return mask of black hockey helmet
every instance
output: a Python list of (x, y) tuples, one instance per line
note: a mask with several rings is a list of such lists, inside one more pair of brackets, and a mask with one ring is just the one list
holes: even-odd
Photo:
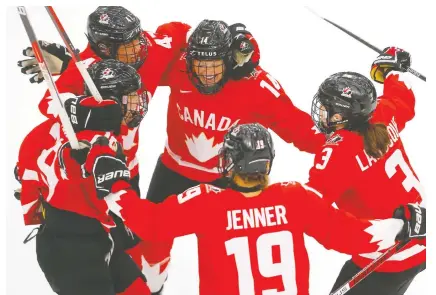
[[(371, 117), (376, 107), (377, 101), (377, 97), (376, 90), (372, 82), (367, 78), (359, 73), (351, 72), (339, 72), (328, 77), (320, 86), (312, 102), (311, 115), (316, 126), (321, 132), (328, 134), (334, 131), (336, 126), (340, 124), (344, 124), (344, 128), (350, 130), (355, 130), (361, 128)], [(334, 114), (340, 114), (342, 119), (332, 122), (331, 119)]]
[[(119, 61), (110, 59), (106, 59), (91, 65), (88, 71), (102, 97), (105, 99), (116, 99), (121, 105), (125, 122), (130, 127), (137, 127), (147, 112), (147, 107), (146, 92), (142, 94), (138, 94), (138, 90), (140, 90), (142, 85), (141, 77), (133, 67)], [(86, 94), (90, 95), (90, 92), (85, 83), (85, 88)]]
[(232, 177), (235, 173), (249, 175), (267, 175), (270, 173), (273, 160), (275, 156), (275, 152), (271, 135), (267, 129), (260, 124), (256, 123), (238, 125), (230, 128), (224, 138), (223, 146), (219, 153), (219, 170), (222, 175), (226, 177), (228, 176)]
[(147, 43), (141, 27), (140, 21), (136, 16), (126, 9), (120, 6), (99, 6), (94, 12), (89, 15), (87, 25), (87, 37), (93, 51), (103, 59), (111, 58), (119, 60), (132, 66), (138, 68), (142, 65), (147, 55)]
[[(218, 92), (224, 85), (227, 80), (226, 71), (231, 67), (231, 50), (232, 36), (227, 24), (223, 21), (209, 20), (205, 19), (200, 23), (189, 38), (186, 58), (188, 74), (192, 82), (201, 93), (206, 94), (212, 94)], [(216, 64), (211, 65), (211, 61), (216, 61)]]

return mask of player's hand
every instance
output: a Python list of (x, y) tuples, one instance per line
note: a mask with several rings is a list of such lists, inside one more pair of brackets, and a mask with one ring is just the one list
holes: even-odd
[[(84, 165), (85, 170), (93, 176), (98, 198), (101, 199), (105, 198), (108, 194), (112, 193), (112, 188), (115, 183), (119, 183), (126, 188), (130, 188), (130, 173), (126, 165), (126, 161), (121, 144), (117, 142), (111, 145), (107, 137), (100, 136), (92, 146), (88, 154), (88, 156)], [(116, 188), (120, 188), (119, 184)]]
[[(48, 67), (50, 71), (53, 75), (58, 75), (62, 73), (67, 67), (72, 57), (64, 46), (54, 43), (49, 43), (45, 41), (39, 41), (39, 44)], [(28, 47), (23, 50), (23, 55), (31, 58), (27, 59), (18, 61), (18, 66), (21, 67), (21, 72), (24, 74), (35, 74), (29, 79), (31, 83), (41, 83), (44, 79), (33, 51), (32, 47)]]
[(258, 45), (256, 41), (249, 31), (246, 30), (246, 26), (240, 23), (237, 23), (228, 27), (232, 35), (233, 39), (231, 47), (233, 60), (232, 70), (230, 72), (230, 77), (236, 80), (249, 75), (259, 63), (260, 55)]
[(373, 80), (379, 83), (384, 83), (384, 81), (389, 72), (396, 71), (405, 72), (407, 67), (410, 67), (411, 63), (411, 55), (407, 52), (402, 49), (395, 47), (388, 47), (384, 49), (382, 54), (380, 54), (372, 64), (370, 74)]
[(426, 237), (426, 208), (420, 206), (415, 204), (410, 204), (406, 205), (403, 205), (397, 208), (394, 213), (394, 218), (401, 219), (404, 221), (404, 226), (402, 230), (397, 234), (396, 240), (405, 241), (414, 238), (422, 239)]

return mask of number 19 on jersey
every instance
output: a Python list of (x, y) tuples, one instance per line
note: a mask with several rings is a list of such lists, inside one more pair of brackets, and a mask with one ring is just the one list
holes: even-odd
[[(278, 276), (282, 277), (284, 289), (282, 292), (275, 289), (270, 289), (262, 290), (262, 295), (294, 295), (297, 291), (295, 275), (295, 268), (292, 233), (288, 231), (278, 231), (280, 232), (267, 233), (263, 234), (256, 239), (256, 249), (250, 249), (248, 237), (236, 237), (225, 242), (227, 255), (234, 255), (238, 274), (239, 295), (255, 295), (255, 279), (253, 276), (252, 261), (257, 258), (258, 273), (265, 278), (270, 278)], [(280, 254), (280, 262), (273, 262), (273, 246), (277, 246)]]

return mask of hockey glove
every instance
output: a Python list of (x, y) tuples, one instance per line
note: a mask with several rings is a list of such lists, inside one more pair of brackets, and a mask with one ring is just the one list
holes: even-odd
[(395, 47), (388, 47), (384, 49), (382, 54), (380, 54), (372, 64), (370, 74), (371, 78), (375, 81), (379, 83), (383, 83), (388, 74), (392, 71), (396, 71), (405, 72), (407, 67), (410, 67), (411, 63), (411, 57), (409, 53), (399, 48)]
[(394, 212), (394, 218), (401, 219), (404, 221), (404, 227), (396, 237), (396, 240), (405, 241), (415, 238), (422, 239), (426, 237), (426, 208), (420, 206), (415, 204), (409, 204), (407, 205), (403, 205), (397, 208)]
[(230, 72), (230, 77), (235, 80), (238, 80), (249, 75), (259, 63), (260, 54), (258, 46), (256, 40), (254, 39), (249, 31), (247, 31), (245, 25), (237, 23), (228, 27), (232, 35), (233, 39), (231, 47), (232, 52), (233, 62), (232, 68)]
[(110, 146), (109, 140), (104, 136), (98, 138), (92, 146), (85, 163), (85, 170), (93, 176), (98, 198), (102, 199), (112, 192), (112, 187), (116, 182), (118, 190), (130, 188), (130, 173), (126, 165), (124, 156), (121, 145), (117, 142)]
[[(14, 175), (16, 180), (21, 184), (21, 176), (19, 174), (19, 168), (18, 163), (17, 163), (14, 169)], [(21, 188), (19, 188), (14, 190), (14, 197), (18, 200), (20, 200), (21, 196)]]
[[(49, 43), (45, 41), (38, 41), (50, 72), (54, 75), (58, 75), (62, 73), (67, 67), (72, 57), (64, 46), (54, 43)], [(32, 47), (28, 47), (23, 50), (23, 55), (31, 58), (23, 60), (18, 61), (18, 66), (21, 67), (21, 72), (24, 74), (36, 74), (28, 80), (32, 83), (41, 83), (44, 79), (33, 51)]]
[(68, 97), (69, 94), (62, 93), (61, 96), (65, 96), (64, 108), (72, 124), (73, 129), (76, 133), (84, 130), (107, 131), (111, 131), (117, 134), (120, 130), (123, 117), (121, 107), (117, 100), (113, 99), (105, 99), (99, 103), (92, 97), (83, 96), (79, 97)]

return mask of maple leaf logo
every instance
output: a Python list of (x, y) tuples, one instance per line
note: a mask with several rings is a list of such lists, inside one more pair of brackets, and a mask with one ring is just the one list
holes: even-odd
[(147, 279), (147, 284), (151, 292), (158, 292), (162, 287), (167, 277), (168, 267), (166, 266), (162, 271), (161, 268), (161, 264), (165, 264), (169, 259), (169, 257), (166, 258), (162, 261), (153, 265), (149, 264), (143, 255), (141, 255), (142, 272)]
[(123, 140), (123, 149), (125, 150), (129, 150), (137, 144), (134, 142), (136, 133), (138, 129), (138, 127), (136, 127), (132, 129), (129, 129), (127, 135), (124, 135), (122, 136)]
[(203, 131), (197, 138), (194, 134), (191, 138), (186, 135), (186, 139), (185, 141), (189, 151), (191, 155), (199, 161), (203, 163), (217, 156), (219, 151), (223, 144), (222, 142), (215, 145), (213, 145), (214, 137), (208, 139)]
[(105, 200), (109, 210), (119, 217), (124, 221), (125, 220), (122, 216), (120, 211), (123, 209), (118, 203), (118, 201), (120, 201), (122, 195), (126, 193), (126, 191), (125, 190), (121, 190), (115, 193), (108, 194), (104, 199)]
[(365, 229), (364, 231), (373, 236), (371, 243), (379, 242), (376, 244), (380, 247), (376, 250), (378, 251), (386, 249), (394, 245), (395, 241), (396, 234), (400, 231), (403, 225), (401, 219), (396, 219), (390, 218), (392, 219), (378, 220), (370, 220), (372, 225)]

